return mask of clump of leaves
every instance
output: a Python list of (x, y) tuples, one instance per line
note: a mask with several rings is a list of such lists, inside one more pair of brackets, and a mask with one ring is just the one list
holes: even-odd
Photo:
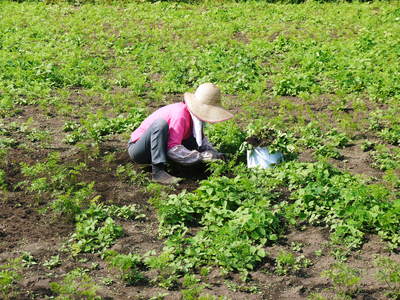
[(250, 293), (254, 294), (261, 293), (261, 291), (260, 287), (256, 285), (242, 284), (238, 284), (232, 281), (230, 281), (226, 280), (224, 283), (230, 290), (236, 292), (240, 291), (241, 292)]
[(142, 273), (140, 270), (144, 265), (140, 256), (135, 254), (130, 253), (125, 255), (126, 254), (118, 254), (117, 252), (109, 250), (105, 254), (106, 259), (112, 267), (117, 268), (121, 273), (121, 279), (128, 285), (136, 285), (142, 283), (146, 281), (146, 277)]
[(200, 280), (193, 274), (186, 274), (183, 278), (182, 286), (186, 289), (182, 289), (181, 292), (184, 300), (194, 300), (199, 299), (199, 297), (201, 293), (204, 289), (204, 285), (199, 284)]
[(395, 248), (399, 241), (398, 229), (400, 224), (396, 219), (398, 214), (397, 201), (388, 199), (393, 196), (392, 192), (380, 185), (367, 185), (353, 176), (342, 172), (324, 163), (306, 164), (291, 162), (277, 168), (274, 173), (270, 172), (276, 176), (283, 176), (284, 180), (293, 191), (290, 197), (295, 201), (287, 206), (287, 216), (294, 216), (305, 219), (312, 224), (329, 226), (332, 231), (331, 239), (339, 244), (344, 244), (351, 248), (357, 248), (362, 244), (366, 232), (375, 232), (388, 241), (390, 246)]
[(80, 126), (79, 124), (67, 122), (64, 126), (64, 131), (72, 132), (65, 137), (64, 142), (71, 144), (76, 144), (77, 142), (89, 139), (97, 143), (102, 142), (106, 136), (122, 133), (128, 131), (132, 131), (139, 126), (145, 117), (145, 110), (138, 108), (134, 108), (126, 115), (120, 115), (114, 118), (105, 117), (104, 113), (100, 112), (96, 114), (89, 114), (86, 119), (81, 120)]
[(209, 140), (220, 152), (234, 154), (238, 152), (241, 145), (245, 139), (245, 134), (240, 128), (234, 121), (226, 121), (228, 122), (223, 122), (206, 126), (204, 130), (205, 130), (205, 134), (209, 139)]
[(96, 285), (94, 280), (87, 274), (87, 270), (80, 268), (76, 268), (65, 275), (62, 281), (58, 282), (51, 282), (50, 285), (51, 291), (56, 294), (63, 299), (77, 298), (96, 299), (101, 299), (101, 297), (97, 296), (96, 293), (98, 289)]
[(361, 279), (359, 270), (352, 268), (347, 265), (343, 263), (335, 263), (327, 270), (322, 273), (322, 276), (331, 280), (334, 287), (335, 292), (344, 297), (352, 297), (356, 292), (359, 286), (358, 286)]
[(5, 190), (7, 189), (6, 176), (6, 172), (4, 170), (0, 169), (0, 192), (1, 190)]
[(295, 144), (295, 140), (293, 134), (288, 132), (284, 132), (268, 122), (263, 119), (257, 119), (249, 124), (246, 129), (246, 141), (242, 144), (241, 149), (251, 149), (254, 147), (267, 147), (270, 153), (278, 152), (282, 152), (286, 157), (295, 155), (297, 148)]
[(298, 144), (307, 148), (315, 150), (315, 155), (318, 157), (322, 157), (338, 159), (343, 158), (338, 149), (348, 146), (350, 142), (350, 138), (345, 134), (340, 132), (335, 129), (330, 130), (326, 132), (323, 132), (319, 125), (314, 122), (311, 122), (304, 127), (300, 129), (300, 133), (301, 137), (298, 141)]
[(18, 259), (9, 260), (6, 264), (0, 265), (0, 295), (1, 295), (7, 299), (7, 298), (12, 296), (14, 291), (16, 287), (15, 285), (18, 281), (22, 277), (20, 272), (21, 270), (21, 258), (16, 258)]
[(141, 186), (146, 186), (150, 182), (149, 180), (143, 172), (139, 172), (133, 168), (132, 164), (128, 164), (126, 165), (119, 165), (116, 170), (116, 176), (122, 181)]
[(19, 142), (12, 138), (8, 137), (0, 137), (0, 148), (16, 148), (14, 147), (18, 146)]
[(60, 192), (54, 193), (56, 198), (52, 203), (51, 201), (50, 207), (56, 212), (62, 214), (71, 218), (72, 219), (84, 209), (90, 203), (95, 203), (100, 196), (95, 196), (94, 186), (94, 182), (88, 184), (86, 183), (79, 183), (72, 187), (67, 189), (65, 192)]
[[(160, 220), (160, 231), (165, 235), (169, 236), (169, 250), (173, 252), (176, 259), (189, 269), (210, 263), (218, 264), (227, 270), (238, 270), (244, 273), (250, 269), (266, 255), (262, 247), (269, 241), (276, 241), (284, 229), (279, 218), (279, 212), (272, 209), (272, 201), (278, 196), (270, 190), (274, 187), (262, 183), (255, 177), (250, 179), (245, 176), (238, 176), (234, 178), (229, 178), (222, 176), (202, 181), (200, 187), (193, 193), (182, 192), (178, 195), (171, 195), (167, 200), (161, 201), (158, 205)], [(185, 237), (186, 226), (194, 223), (200, 224), (204, 227), (193, 237)]]
[(145, 258), (145, 264), (150, 268), (157, 271), (157, 275), (152, 281), (162, 287), (168, 289), (173, 289), (177, 287), (178, 283), (178, 273), (180, 273), (183, 268), (178, 261), (174, 261), (175, 255), (174, 257), (173, 249), (169, 247), (165, 247), (162, 253), (157, 255), (154, 251), (150, 252), (148, 257)]
[(124, 234), (121, 226), (116, 224), (113, 217), (118, 217), (127, 219), (129, 218), (133, 218), (139, 214), (135, 206), (127, 206), (123, 207), (109, 206), (108, 207), (98, 204), (92, 204), (89, 208), (80, 213), (75, 216), (76, 226), (75, 231), (72, 236), (71, 241), (74, 243), (70, 246), (74, 255), (83, 252), (89, 252), (91, 253), (100, 252), (108, 248), (114, 244), (115, 240)]
[(387, 284), (388, 288), (389, 288), (389, 292), (387, 292), (387, 296), (393, 299), (400, 299), (400, 264), (393, 260), (388, 257), (381, 256), (376, 258), (374, 262), (376, 266), (380, 268), (376, 275), (379, 280)]
[(275, 273), (279, 275), (283, 275), (292, 274), (297, 272), (312, 265), (312, 262), (307, 258), (306, 258), (302, 255), (296, 257), (293, 253), (285, 251), (280, 251), (276, 258), (276, 262)]
[(49, 268), (47, 269), (52, 269), (61, 265), (61, 260), (59, 255), (53, 255), (55, 256), (51, 256), (48, 260), (43, 263), (43, 266)]
[(361, 150), (364, 152), (371, 151), (369, 150), (374, 150), (376, 145), (374, 142), (370, 141), (366, 140), (368, 141), (364, 141), (361, 146)]
[(26, 181), (21, 184), (27, 186), (28, 190), (32, 192), (41, 193), (63, 190), (67, 190), (69, 188), (74, 186), (77, 182), (77, 178), (86, 167), (85, 163), (80, 163), (76, 165), (71, 165), (63, 164), (61, 160), (61, 154), (57, 152), (52, 152), (47, 157), (46, 161), (37, 163), (32, 165), (29, 165), (25, 163), (21, 163), (21, 173), (32, 181)]
[(30, 252), (23, 252), (21, 256), (22, 265), (26, 268), (28, 268), (32, 266), (37, 265), (37, 261), (32, 255)]
[(377, 145), (375, 149), (376, 150), (371, 153), (371, 155), (374, 161), (371, 165), (381, 170), (391, 170), (395, 169), (400, 168), (400, 149), (396, 148), (390, 148), (384, 145)]

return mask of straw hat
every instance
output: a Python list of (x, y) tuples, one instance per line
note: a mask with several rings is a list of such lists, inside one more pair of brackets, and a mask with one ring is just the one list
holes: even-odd
[(211, 83), (204, 83), (199, 86), (194, 94), (188, 92), (184, 94), (184, 100), (188, 107), (189, 111), (201, 120), (210, 123), (215, 123), (227, 120), (233, 117), (231, 113), (222, 108), (221, 103), (221, 96), (220, 89), (215, 85)]

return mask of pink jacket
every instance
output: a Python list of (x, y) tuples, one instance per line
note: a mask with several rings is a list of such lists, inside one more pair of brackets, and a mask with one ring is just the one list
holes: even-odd
[(167, 149), (171, 149), (173, 147), (177, 145), (181, 145), (183, 140), (185, 140), (192, 135), (192, 120), (186, 104), (183, 102), (179, 102), (165, 106), (159, 109), (154, 112), (143, 121), (139, 128), (138, 128), (132, 133), (130, 141), (135, 143), (156, 119), (163, 119), (168, 122), (169, 128), (169, 135)]

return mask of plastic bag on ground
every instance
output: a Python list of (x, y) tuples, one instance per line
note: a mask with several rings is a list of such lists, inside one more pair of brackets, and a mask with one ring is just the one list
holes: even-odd
[(270, 168), (274, 165), (281, 163), (284, 159), (283, 154), (279, 152), (270, 153), (266, 147), (257, 147), (251, 150), (247, 150), (247, 167), (250, 168), (259, 167), (264, 169), (269, 168)]

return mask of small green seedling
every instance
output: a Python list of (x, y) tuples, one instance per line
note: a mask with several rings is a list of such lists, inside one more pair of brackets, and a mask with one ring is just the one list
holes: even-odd
[(55, 255), (55, 256), (50, 257), (50, 259), (44, 262), (43, 265), (49, 269), (54, 269), (56, 267), (60, 266), (61, 264), (60, 256), (59, 255)]

